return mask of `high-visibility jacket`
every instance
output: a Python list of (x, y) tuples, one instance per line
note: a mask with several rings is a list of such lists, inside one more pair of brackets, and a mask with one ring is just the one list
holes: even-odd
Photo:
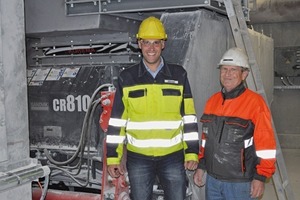
[(271, 122), (271, 114), (265, 102), (261, 96), (254, 92), (246, 88), (242, 84), (229, 93), (219, 92), (213, 95), (207, 102), (201, 119), (202, 125), (202, 145), (200, 149), (199, 160), (199, 168), (207, 170), (207, 173), (216, 178), (221, 180), (237, 182), (250, 181), (254, 179), (265, 181), (265, 179), (271, 177), (275, 171), (276, 151), (276, 142)]
[(106, 141), (107, 145), (107, 165), (119, 164), (123, 153), (123, 145), (126, 144), (127, 150), (145, 156), (155, 157), (160, 156), (164, 156), (182, 150), (185, 154), (185, 160), (191, 160), (198, 161), (199, 143), (199, 138), (196, 113), (195, 112), (194, 103), (186, 71), (182, 66), (165, 63), (163, 67), (154, 79), (146, 69), (142, 61), (140, 63), (126, 69), (120, 73), (116, 87), (116, 92), (111, 115), (109, 123)]

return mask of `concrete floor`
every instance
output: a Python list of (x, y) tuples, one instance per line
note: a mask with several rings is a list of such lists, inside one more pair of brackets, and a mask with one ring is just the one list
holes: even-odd
[[(282, 151), (284, 158), (287, 170), (289, 180), (290, 184), (291, 184), (295, 199), (293, 200), (300, 200), (300, 149), (282, 149)], [(265, 192), (263, 197), (262, 200), (274, 200), (278, 199), (276, 195), (275, 188), (272, 180), (266, 184)]]

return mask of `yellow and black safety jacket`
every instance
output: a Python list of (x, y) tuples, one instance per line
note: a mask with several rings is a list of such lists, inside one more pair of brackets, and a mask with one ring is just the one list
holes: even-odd
[(154, 79), (146, 69), (142, 61), (140, 63), (126, 69), (120, 73), (116, 87), (116, 92), (106, 140), (107, 146), (107, 165), (119, 164), (123, 154), (123, 145), (126, 144), (127, 150), (144, 156), (154, 157), (163, 156), (182, 150), (185, 154), (185, 160), (191, 160), (198, 161), (199, 143), (197, 120), (191, 91), (186, 70), (181, 66), (164, 62), (164, 65)]

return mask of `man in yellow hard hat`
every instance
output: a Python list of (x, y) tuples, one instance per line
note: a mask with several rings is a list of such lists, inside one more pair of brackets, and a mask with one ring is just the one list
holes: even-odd
[(107, 139), (107, 161), (109, 174), (113, 177), (117, 177), (124, 174), (124, 169), (120, 164), (123, 153), (123, 145), (126, 144), (127, 152), (127, 167), (130, 185), (131, 197), (132, 200), (152, 200), (153, 187), (157, 176), (164, 192), (164, 199), (169, 200), (181, 200), (185, 199), (186, 193), (186, 179), (185, 170), (196, 170), (198, 163), (199, 140), (198, 135), (197, 120), (191, 90), (187, 76), (186, 70), (181, 66), (167, 63), (161, 56), (162, 51), (165, 47), (165, 42), (167, 38), (164, 27), (161, 21), (154, 17), (149, 17), (142, 22), (137, 35), (138, 45), (141, 50), (143, 57), (140, 63), (126, 69), (120, 73), (116, 87), (116, 93), (109, 125)]

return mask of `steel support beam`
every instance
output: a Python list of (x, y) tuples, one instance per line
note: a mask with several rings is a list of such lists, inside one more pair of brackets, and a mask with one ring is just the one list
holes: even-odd
[(66, 14), (69, 15), (95, 14), (102, 14), (125, 13), (130, 13), (156, 11), (170, 10), (174, 10), (193, 9), (193, 10), (204, 7), (218, 12), (225, 13), (225, 9), (224, 4), (220, 3), (220, 1), (204, 0), (184, 0), (186, 1), (178, 0), (163, 0), (165, 1), (157, 0), (127, 0), (125, 1), (119, 0), (66, 0)]

